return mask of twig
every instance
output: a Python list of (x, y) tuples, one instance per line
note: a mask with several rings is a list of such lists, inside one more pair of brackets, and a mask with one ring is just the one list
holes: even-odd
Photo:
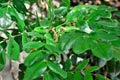
[[(23, 35), (21, 33), (20, 34), (14, 35), (13, 38)], [(7, 39), (9, 38), (5, 39), (1, 41), (0, 40), (0, 44), (6, 41), (7, 40), (9, 40)]]

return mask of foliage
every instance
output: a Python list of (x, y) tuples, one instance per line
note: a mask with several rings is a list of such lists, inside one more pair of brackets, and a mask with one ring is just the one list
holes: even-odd
[[(70, 7), (70, 0), (62, 0), (60, 7), (56, 8), (52, 5), (52, 0), (48, 0), (48, 5), (49, 7), (46, 18), (39, 18), (37, 14), (32, 14), (37, 17), (33, 23), (33, 20), (29, 21), (27, 13), (31, 13), (25, 7), (24, 3), (28, 3), (31, 5), (37, 1), (27, 0), (18, 0), (20, 1), (14, 0), (10, 1), (4, 0), (0, 4), (0, 31), (5, 34), (7, 38), (0, 37), (0, 70), (2, 70), (6, 63), (6, 55), (12, 60), (17, 61), (19, 58), (20, 52), (25, 51), (29, 54), (24, 61), (23, 68), (20, 68), (22, 73), (24, 74), (23, 77), (19, 77), (19, 80), (75, 80), (94, 80), (92, 79), (101, 80), (119, 80), (120, 66), (120, 44), (119, 46), (120, 40), (120, 24), (118, 20), (113, 17), (114, 8), (103, 5), (98, 6), (94, 5), (81, 5), (73, 7)], [(9, 33), (9, 27), (14, 23), (18, 24), (16, 26), (12, 31), (12, 33)], [(119, 13), (115, 13), (116, 17), (119, 17)]]

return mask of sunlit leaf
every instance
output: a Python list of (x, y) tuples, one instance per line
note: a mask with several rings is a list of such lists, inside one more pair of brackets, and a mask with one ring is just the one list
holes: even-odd
[(88, 18), (88, 20), (92, 22), (92, 21), (99, 20), (102, 15), (101, 11), (102, 12), (104, 12), (107, 8), (107, 6), (103, 5), (101, 6), (100, 6), (95, 10), (92, 12), (91, 13)]
[(82, 70), (88, 65), (89, 59), (87, 59), (85, 60), (80, 63), (79, 64), (76, 68), (76, 71), (81, 71)]
[(51, 70), (56, 73), (63, 77), (64, 78), (68, 77), (67, 76), (67, 73), (57, 65), (56, 64), (49, 61), (48, 60), (47, 64), (50, 69)]
[(54, 12), (56, 17), (58, 17), (62, 18), (67, 14), (68, 8), (66, 7), (60, 7), (54, 10)]
[(13, 21), (12, 22), (11, 17), (7, 10), (7, 8), (0, 8), (0, 28), (6, 28), (10, 27)]
[(27, 66), (31, 66), (32, 65), (39, 60), (39, 61), (45, 59), (46, 55), (46, 54), (40, 51), (37, 51), (30, 53), (26, 58), (24, 62), (25, 65)]
[(32, 42), (28, 42), (24, 45), (23, 46), (24, 51), (26, 49), (30, 49), (35, 48), (33, 49), (41, 48), (43, 45), (43, 43), (39, 42), (34, 42), (36, 41)]
[(45, 62), (41, 61), (41, 62), (36, 63), (30, 67), (27, 68), (24, 75), (24, 79), (22, 80), (32, 80), (38, 77), (45, 72), (47, 68), (47, 64)]
[(120, 60), (120, 47), (113, 47), (113, 53), (114, 57), (118, 60)]
[(28, 42), (27, 33), (25, 32), (23, 32), (22, 37), (22, 45), (24, 45)]
[(16, 19), (16, 23), (17, 21), (19, 31), (23, 31), (25, 28), (25, 24), (23, 15), (18, 12), (17, 11), (14, 7), (12, 7), (12, 6), (8, 8), (9, 12), (10, 15), (15, 17)]
[(95, 41), (91, 43), (91, 48), (93, 55), (94, 55), (100, 58), (105, 60), (109, 60), (113, 58), (113, 51), (110, 44), (106, 42), (99, 42)]
[(20, 53), (20, 48), (17, 42), (11, 37), (10, 37), (7, 48), (8, 52), (8, 57), (13, 60), (18, 60)]
[(103, 21), (99, 21), (96, 23), (105, 27), (118, 27), (118, 22), (113, 21), (115, 22)]
[(96, 76), (98, 80), (108, 80), (106, 77), (100, 74), (96, 74), (98, 75)]
[(77, 39), (73, 45), (73, 50), (76, 54), (80, 54), (83, 53), (90, 48), (89, 42), (90, 43), (88, 39), (86, 38), (81, 37)]
[(85, 69), (86, 74), (87, 73), (89, 73), (97, 70), (100, 69), (98, 66), (92, 66)]
[(42, 34), (41, 34), (37, 32), (34, 31), (26, 33), (30, 36), (37, 37), (43, 39), (44, 38)]
[(44, 80), (54, 80), (53, 76), (48, 72), (47, 71), (44, 75)]

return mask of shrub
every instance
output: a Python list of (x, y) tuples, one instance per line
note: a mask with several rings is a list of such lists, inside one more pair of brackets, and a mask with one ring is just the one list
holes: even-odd
[[(31, 4), (35, 3), (37, 1), (27, 0), (18, 0), (20, 1), (14, 0), (10, 1), (4, 0), (0, 4), (0, 31), (5, 34), (7, 38), (0, 37), (0, 70), (2, 70), (6, 63), (6, 54), (10, 60), (18, 61), (20, 54), (20, 52), (25, 51), (29, 54), (25, 59), (23, 64), (20, 64), (20, 68), (21, 70), (19, 76), (19, 80), (94, 80), (92, 79), (99, 80), (119, 80), (118, 76), (120, 72), (120, 43), (120, 24), (118, 20), (113, 17), (113, 13), (111, 13), (115, 11), (115, 8), (110, 7), (103, 5), (95, 6), (97, 5), (79, 5), (74, 7), (70, 7), (70, 0), (62, 0), (60, 7), (56, 8), (52, 5), (52, 0), (48, 0), (48, 6), (47, 16), (43, 18), (39, 18), (37, 13), (32, 15), (36, 16), (35, 20), (29, 20), (27, 13), (30, 13), (23, 4), (27, 2)], [(12, 33), (8, 32), (9, 28), (13, 23), (16, 23), (16, 28), (12, 29)], [(23, 73), (22, 76), (20, 74)], [(119, 13), (118, 14), (119, 17)]]

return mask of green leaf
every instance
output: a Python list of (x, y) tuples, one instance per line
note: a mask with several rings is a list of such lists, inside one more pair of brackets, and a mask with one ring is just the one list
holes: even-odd
[[(79, 26), (77, 25), (84, 24), (85, 20), (83, 19), (87, 16), (88, 10), (88, 9), (84, 7), (80, 7), (78, 8), (74, 8), (67, 14), (66, 19), (67, 22), (77, 21), (76, 25)], [(80, 25), (79, 27), (81, 27)]]
[(51, 20), (47, 20), (51, 22), (54, 18), (53, 5), (52, 0), (48, 0), (48, 4), (49, 8), (47, 13), (48, 19), (49, 19)]
[(120, 17), (120, 12), (116, 12), (115, 15), (119, 17)]
[(8, 57), (13, 60), (18, 60), (20, 53), (20, 49), (18, 43), (11, 37), (10, 37), (7, 48), (8, 53)]
[(0, 45), (0, 71), (3, 70), (4, 67), (6, 63), (6, 57), (5, 52), (4, 52), (2, 47)]
[(27, 66), (30, 66), (34, 64), (35, 62), (40, 61), (44, 59), (45, 59), (46, 55), (46, 54), (40, 51), (36, 51), (31, 53), (25, 58), (24, 64)]
[(119, 39), (117, 36), (112, 33), (108, 33), (102, 30), (100, 30), (96, 32), (96, 36), (97, 38), (102, 40), (105, 41), (114, 41)]
[[(79, 11), (79, 14), (77, 18), (79, 21), (80, 23), (83, 23), (81, 22), (80, 21), (83, 21), (81, 20), (86, 21), (83, 19), (87, 16), (88, 12), (88, 9), (84, 7), (82, 9), (82, 7), (78, 9), (76, 9), (77, 10)], [(75, 7), (74, 9), (75, 10)], [(72, 10), (73, 10), (73, 9), (72, 9)]]
[(34, 42), (36, 41), (32, 42), (28, 42), (24, 45), (23, 46), (24, 51), (26, 49), (31, 49), (35, 48), (33, 49), (41, 48), (44, 44), (40, 42)]
[(85, 60), (80, 63), (79, 64), (76, 68), (76, 71), (81, 71), (88, 65), (89, 59), (87, 59)]
[(113, 58), (113, 51), (111, 45), (107, 42), (101, 42), (93, 41), (91, 44), (91, 48), (93, 55), (94, 55), (104, 60), (109, 60)]
[[(20, 0), (18, 1), (16, 0), (12, 0), (13, 4), (14, 7), (20, 12), (24, 14), (25, 14), (27, 10), (24, 4), (24, 0)], [(21, 5), (22, 5), (22, 6), (21, 7)]]
[(44, 75), (44, 80), (55, 80), (52, 75), (48, 72), (47, 71)]
[(73, 50), (76, 54), (80, 54), (83, 53), (91, 47), (89, 47), (90, 45), (89, 44), (90, 42), (87, 38), (81, 37), (77, 39), (73, 45), (72, 50), (73, 48)]
[(53, 72), (54, 71), (49, 71), (50, 75), (55, 79), (53, 80), (62, 80), (63, 79), (60, 75)]
[(101, 20), (103, 21), (98, 21), (97, 24), (98, 24), (105, 27), (118, 27), (118, 24), (120, 23), (113, 21), (109, 22), (111, 21), (107, 21)]
[(54, 11), (55, 16), (61, 18), (62, 18), (67, 14), (68, 8), (63, 6), (63, 7), (56, 8)]
[(37, 37), (43, 39), (45, 37), (43, 35), (37, 32), (34, 31), (26, 33), (30, 36)]
[(41, 61), (42, 62), (38, 62), (33, 65), (30, 67), (29, 66), (25, 72), (24, 77), (24, 79), (22, 80), (32, 80), (40, 76), (42, 75), (40, 74), (42, 74), (46, 71), (47, 67), (47, 64), (45, 62)]
[(69, 41), (70, 37), (69, 38), (70, 34), (68, 33), (66, 34), (65, 34), (62, 36), (61, 37), (59, 41), (61, 50), (64, 50), (65, 44)]
[(80, 31), (82, 31), (88, 34), (89, 34), (94, 31), (90, 28), (90, 27), (86, 21), (82, 26), (78, 26), (80, 27)]
[(77, 38), (79, 38), (82, 34), (78, 32), (79, 33), (75, 32), (70, 32), (72, 33), (67, 33), (61, 36), (60, 40), (59, 41), (60, 45), (59, 45), (61, 50), (65, 52), (63, 53), (67, 53), (70, 48), (72, 48), (72, 46), (75, 42)]
[(96, 75), (97, 79), (98, 80), (108, 80), (106, 77), (100, 74), (98, 74)]
[(82, 9), (85, 8), (89, 8), (95, 10), (100, 6), (94, 5), (77, 5), (79, 6), (75, 6), (71, 9), (74, 10), (78, 10), (82, 8)]
[[(52, 25), (51, 21), (49, 19), (45, 18), (46, 19), (42, 19), (40, 22), (40, 28), (44, 28), (43, 29), (51, 27)], [(53, 19), (53, 14), (52, 17)], [(50, 17), (51, 17), (51, 16), (50, 15)], [(47, 24), (46, 25), (46, 23), (47, 23)]]
[(35, 26), (40, 26), (40, 21), (38, 16), (38, 12), (36, 12), (36, 22)]
[(100, 69), (100, 67), (98, 66), (93, 66), (89, 67), (85, 69), (85, 73), (90, 73)]
[(42, 27), (36, 27), (35, 26), (34, 31), (41, 33), (46, 33), (48, 31), (45, 29), (40, 28)]
[(51, 34), (50, 33), (46, 33), (45, 35), (46, 41), (46, 43), (51, 45), (55, 45), (55, 42)]
[(66, 22), (72, 22), (72, 21), (77, 19), (79, 15), (80, 11), (76, 10), (72, 10), (67, 14), (66, 18)]
[[(54, 54), (56, 52), (57, 53), (61, 52), (60, 51), (57, 44), (54, 40), (51, 34), (50, 33), (46, 33), (45, 36), (46, 41), (45, 48), (49, 50), (50, 52)], [(57, 56), (59, 55), (57, 54), (56, 54)]]
[(86, 73), (84, 77), (84, 80), (93, 80), (92, 74), (90, 73)]
[(71, 72), (68, 72), (67, 76), (68, 76), (66, 80), (73, 80), (74, 78), (73, 79), (74, 73), (70, 71)]
[[(93, 26), (95, 26), (94, 28), (96, 27), (99, 26), (99, 28), (96, 30), (96, 32), (102, 31), (101, 32), (107, 33), (108, 35), (116, 36), (116, 37), (120, 36), (120, 28), (119, 27), (103, 27), (104, 26), (98, 25), (98, 24), (91, 23), (94, 24)], [(94, 25), (97, 25), (97, 26)], [(118, 25), (118, 26), (120, 26)], [(92, 26), (92, 25), (91, 25)]]
[(22, 31), (24, 30), (25, 26), (24, 18), (22, 14), (18, 13), (16, 9), (15, 8), (11, 6), (11, 7), (8, 8), (9, 13), (10, 15), (15, 17), (16, 21), (17, 22), (19, 31), (23, 32)]
[[(57, 49), (56, 43), (52, 43), (53, 42), (49, 41), (50, 43), (46, 42), (45, 46), (48, 50), (53, 51), (57, 52), (55, 51), (57, 50), (53, 50), (56, 48)], [(51, 48), (50, 49), (50, 47), (51, 47)], [(53, 49), (52, 50), (52, 48), (53, 48)]]
[(76, 27), (80, 28), (80, 31), (82, 27), (83, 28), (84, 26), (84, 28), (88, 26), (89, 28), (89, 26), (85, 24), (85, 20), (84, 20), (80, 18), (78, 18), (76, 23)]
[(75, 72), (74, 77), (73, 75), (74, 79), (72, 80), (83, 80), (83, 79), (82, 75), (78, 72)]
[[(65, 52), (67, 52), (67, 49), (71, 48), (71, 45), (75, 42), (73, 41), (74, 42), (71, 41), (70, 43), (69, 39), (70, 41), (70, 37), (68, 36), (71, 36), (69, 33), (68, 34), (64, 34), (60, 39), (59, 41), (60, 45), (60, 49)], [(69, 43), (69, 44), (68, 46), (68, 41)]]
[(28, 41), (27, 35), (26, 32), (23, 32), (22, 37), (22, 45), (25, 45)]
[(104, 12), (107, 8), (107, 6), (103, 5), (100, 6), (96, 9), (98, 10), (93, 10), (90, 14), (88, 18), (88, 20), (91, 22), (95, 22), (93, 21), (99, 20), (103, 13), (100, 12)]
[(115, 58), (120, 61), (120, 47), (113, 47), (113, 51), (114, 55), (113, 53), (114, 57)]
[(112, 41), (111, 40), (112, 45), (116, 47), (120, 47), (120, 43), (119, 45), (120, 41), (120, 39)]
[(72, 61), (69, 59), (67, 59), (63, 66), (64, 69), (67, 70), (71, 70), (72, 65)]
[(49, 60), (47, 63), (47, 64), (50, 69), (51, 70), (56, 73), (63, 77), (63, 78), (67, 78), (67, 73), (62, 69), (54, 63), (50, 62)]
[(74, 26), (66, 26), (65, 28), (65, 32), (76, 31), (74, 30), (79, 30), (79, 28), (77, 28)]
[(11, 26), (12, 22), (11, 17), (8, 13), (7, 8), (0, 8), (0, 28), (7, 28)]
[(57, 45), (55, 45), (45, 44), (45, 48), (47, 49), (53, 54), (58, 57), (60, 55), (57, 53), (60, 53), (60, 51)]
[(70, 7), (70, 0), (62, 0), (61, 6)]
[(1, 3), (7, 3), (9, 1), (7, 0), (0, 0)]
[(107, 11), (108, 12), (104, 11), (103, 14), (100, 15), (104, 18), (106, 18), (110, 19), (112, 16), (111, 12)]

